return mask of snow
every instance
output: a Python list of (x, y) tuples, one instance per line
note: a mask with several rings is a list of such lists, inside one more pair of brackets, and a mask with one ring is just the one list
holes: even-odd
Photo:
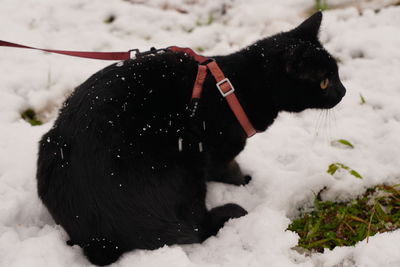
[[(202, 244), (166, 247), (153, 251), (136, 250), (126, 254), (113, 266), (213, 266), (400, 266), (400, 230), (377, 235), (352, 247), (343, 247), (306, 257), (292, 249), (297, 244), (298, 236), (286, 229), (291, 220), (298, 215), (298, 208), (310, 206), (316, 193), (326, 186), (322, 198), (333, 200), (354, 198), (370, 186), (383, 183), (400, 184), (400, 104), (400, 7), (386, 7), (394, 1), (359, 1), (355, 7), (350, 0), (335, 0), (335, 4), (342, 7), (325, 12), (320, 37), (327, 49), (340, 60), (340, 72), (342, 80), (348, 91), (342, 102), (333, 110), (323, 112), (310, 110), (299, 114), (281, 113), (277, 121), (264, 133), (251, 138), (245, 150), (238, 159), (245, 171), (252, 175), (253, 179), (249, 185), (238, 187), (210, 182), (207, 200), (208, 208), (231, 202), (237, 203), (250, 211), (247, 216), (229, 221), (219, 233)], [(66, 1), (2, 0), (0, 11), (0, 39), (44, 48), (97, 51), (125, 51), (135, 47), (145, 50), (153, 46), (158, 48), (175, 45), (204, 49), (206, 55), (226, 54), (271, 34), (296, 26), (312, 6), (312, 0), (228, 0), (220, 1), (136, 0), (92, 1), (74, 0)], [(67, 237), (63, 229), (56, 225), (37, 197), (35, 176), (38, 139), (50, 128), (65, 97), (90, 75), (110, 63), (102, 61), (89, 60), (18, 49), (0, 48), (0, 226), (0, 266), (90, 266), (80, 249), (65, 245)], [(343, 163), (360, 172), (364, 179), (356, 179), (345, 172), (332, 176), (326, 173), (328, 165), (335, 162)], [(46, 121), (45, 125), (32, 127), (20, 118), (20, 112), (29, 107), (37, 110)], [(336, 139), (347, 139), (356, 147), (352, 149), (331, 144)], [(108, 24), (104, 22), (112, 14), (116, 20)], [(365, 98), (366, 104), (360, 104), (360, 94)], [(212, 14), (212, 24), (207, 23)]]

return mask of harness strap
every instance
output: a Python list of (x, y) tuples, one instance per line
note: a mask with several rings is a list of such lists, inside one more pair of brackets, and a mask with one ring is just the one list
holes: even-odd
[(216, 85), (219, 90), (228, 103), (232, 111), (235, 115), (237, 119), (246, 133), (248, 137), (250, 137), (257, 133), (250, 121), (234, 92), (235, 90), (229, 79), (225, 77), (224, 73), (222, 71), (216, 62), (217, 61), (212, 61), (206, 65), (210, 71), (215, 79), (217, 83)]
[(200, 64), (201, 64), (210, 59), (207, 57), (202, 56), (196, 53), (190, 48), (184, 48), (175, 46), (171, 46), (167, 49), (170, 50), (174, 52), (186, 53), (187, 54), (191, 57), (197, 62)]
[(192, 94), (192, 99), (195, 98), (201, 98), (202, 88), (204, 82), (207, 75), (207, 66), (205, 65), (199, 65), (197, 74), (193, 89)]
[[(189, 48), (183, 48), (175, 46), (167, 48), (174, 52), (178, 52), (185, 53), (193, 58), (197, 62), (199, 63), (198, 70), (192, 93), (192, 99), (197, 98), (201, 98), (202, 91), (204, 82), (207, 74), (207, 69), (210, 71), (216, 81), (216, 85), (218, 89), (222, 95), (226, 100), (230, 108), (236, 117), (238, 121), (246, 133), (248, 137), (250, 137), (257, 133), (247, 116), (237, 97), (234, 92), (235, 90), (229, 79), (225, 77), (224, 73), (220, 68), (215, 60), (199, 55)], [(210, 61), (209, 64), (205, 62)], [(205, 66), (201, 64), (206, 63)]]

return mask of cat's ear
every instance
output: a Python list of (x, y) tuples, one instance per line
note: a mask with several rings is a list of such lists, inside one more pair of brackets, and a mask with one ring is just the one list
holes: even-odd
[(312, 40), (318, 39), (318, 34), (320, 27), (322, 19), (322, 12), (318, 11), (303, 22), (297, 27), (293, 30), (292, 31), (293, 34), (301, 39)]

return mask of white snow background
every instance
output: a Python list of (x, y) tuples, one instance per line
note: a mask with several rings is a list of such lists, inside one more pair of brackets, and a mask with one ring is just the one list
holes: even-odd
[[(386, 7), (378, 11), (373, 9), (386, 6), (390, 1), (361, 1), (355, 7), (350, 0), (327, 1), (336, 3), (342, 7), (325, 12), (320, 37), (324, 45), (340, 62), (340, 75), (348, 93), (336, 108), (327, 112), (311, 110), (298, 114), (281, 113), (276, 121), (266, 132), (249, 139), (246, 149), (238, 158), (242, 166), (253, 178), (249, 185), (238, 187), (210, 182), (207, 205), (211, 207), (230, 202), (238, 203), (250, 211), (247, 216), (229, 221), (216, 237), (212, 237), (201, 244), (165, 247), (152, 251), (137, 250), (125, 254), (114, 266), (172, 266), (176, 267), (197, 266), (359, 266), (400, 266), (400, 230), (377, 235), (352, 247), (343, 247), (310, 256), (300, 254), (291, 248), (297, 245), (298, 235), (285, 229), (298, 214), (298, 208), (311, 205), (316, 193), (327, 186), (322, 198), (332, 200), (347, 200), (363, 193), (366, 188), (383, 183), (400, 184), (400, 6)], [(292, 28), (302, 21), (313, 4), (313, 0), (226, 0), (222, 1), (202, 0), (109, 0), (41, 0), (0, 0), (0, 39), (44, 48), (97, 51), (123, 51), (137, 47), (145, 51), (152, 46), (159, 48), (174, 45), (204, 49), (204, 55), (227, 54), (269, 35)], [(67, 237), (63, 229), (56, 225), (37, 196), (35, 176), (38, 140), (50, 128), (56, 117), (58, 108), (70, 92), (93, 73), (111, 62), (82, 59), (34, 51), (0, 47), (0, 267), (23, 266), (90, 266), (78, 247), (70, 247), (65, 244)], [(357, 179), (345, 172), (332, 176), (326, 173), (327, 167), (333, 162), (341, 162), (358, 171), (365, 178)], [(28, 107), (35, 109), (46, 121), (45, 125), (33, 127), (20, 118), (20, 113)], [(354, 149), (332, 145), (331, 140), (346, 139), (354, 144)], [(116, 20), (108, 24), (104, 22), (111, 14)], [(360, 104), (360, 93), (366, 99), (366, 104)]]

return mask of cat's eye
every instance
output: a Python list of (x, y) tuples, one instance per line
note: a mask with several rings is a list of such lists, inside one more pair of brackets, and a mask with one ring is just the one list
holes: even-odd
[(329, 81), (329, 79), (327, 78), (323, 80), (320, 82), (320, 87), (323, 91), (324, 90), (328, 87)]

